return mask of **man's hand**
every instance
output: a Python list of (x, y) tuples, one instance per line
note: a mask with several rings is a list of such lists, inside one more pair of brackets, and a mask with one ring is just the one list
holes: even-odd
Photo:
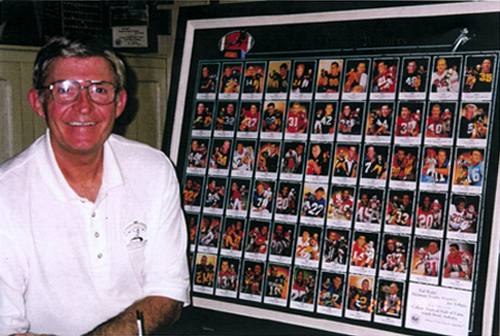
[(156, 296), (150, 296), (136, 302), (130, 306), (120, 314), (98, 326), (93, 330), (82, 336), (110, 336), (114, 335), (129, 336), (134, 336), (138, 335), (136, 310), (142, 311), (143, 316), (143, 327), (146, 335), (150, 335), (162, 328), (168, 327), (178, 320), (181, 314), (183, 303), (178, 301), (164, 297)]

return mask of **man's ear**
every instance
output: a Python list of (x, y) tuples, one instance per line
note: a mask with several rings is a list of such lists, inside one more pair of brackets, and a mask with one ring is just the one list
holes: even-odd
[(31, 89), (33, 90), (30, 90), (28, 95), (28, 99), (32, 108), (37, 115), (45, 120), (46, 116), (43, 108), (43, 104), (39, 96), (39, 91), (35, 89)]
[(116, 104), (116, 114), (115, 118), (117, 118), (121, 115), (125, 108), (127, 100), (127, 92), (124, 90), (123, 90), (118, 93), (119, 97)]

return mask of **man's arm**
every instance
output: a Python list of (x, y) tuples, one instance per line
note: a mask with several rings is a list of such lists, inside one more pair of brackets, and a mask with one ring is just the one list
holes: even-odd
[(123, 312), (98, 326), (94, 329), (82, 336), (102, 336), (107, 335), (136, 336), (138, 332), (136, 312), (139, 311), (143, 313), (143, 327), (146, 335), (150, 335), (161, 329), (169, 326), (179, 319), (183, 304), (179, 301), (164, 297), (156, 296), (149, 296), (136, 302), (123, 311)]

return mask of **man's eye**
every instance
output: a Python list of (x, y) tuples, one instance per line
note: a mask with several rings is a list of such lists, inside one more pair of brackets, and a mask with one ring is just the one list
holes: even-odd
[(69, 94), (74, 92), (76, 90), (72, 87), (58, 87), (57, 89), (57, 93), (64, 94)]

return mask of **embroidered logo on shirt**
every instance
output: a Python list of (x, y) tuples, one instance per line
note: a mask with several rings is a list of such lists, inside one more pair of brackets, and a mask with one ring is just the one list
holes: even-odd
[(133, 249), (145, 246), (147, 242), (147, 225), (138, 221), (134, 221), (133, 223), (127, 226), (124, 232), (126, 245), (128, 249)]

